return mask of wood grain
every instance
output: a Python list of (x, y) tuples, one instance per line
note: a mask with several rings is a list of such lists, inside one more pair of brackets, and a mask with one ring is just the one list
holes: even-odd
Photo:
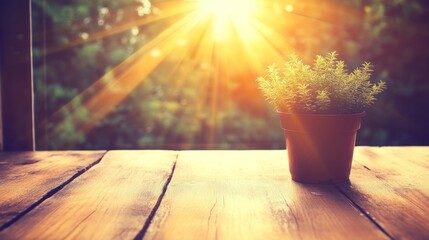
[(287, 164), (286, 151), (188, 151), (180, 152), (175, 172), (160, 206), (143, 239), (297, 239), (386, 239), (385, 235), (350, 203), (348, 199), (343, 195), (332, 185), (305, 185), (291, 182)]
[(53, 151), (48, 152), (0, 152), (0, 228), (30, 207), (37, 201), (41, 199), (48, 193), (91, 165), (98, 161), (106, 151), (63, 151), (59, 152)]
[(131, 239), (139, 233), (156, 203), (171, 172), (176, 159), (177, 153), (173, 151), (109, 151), (100, 163), (93, 167), (63, 189), (40, 205), (20, 220), (0, 234), (0, 238), (13, 239)]
[(429, 176), (429, 147), (384, 147), (380, 148), (361, 147), (355, 149), (355, 162), (352, 171), (350, 184), (340, 184), (338, 185), (345, 194), (363, 209), (387, 232), (395, 239), (429, 239), (429, 186), (428, 182)]

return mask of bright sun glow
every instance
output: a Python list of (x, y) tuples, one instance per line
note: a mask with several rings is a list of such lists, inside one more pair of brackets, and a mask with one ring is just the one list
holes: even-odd
[(200, 0), (200, 6), (199, 4), (200, 9), (205, 13), (209, 13), (214, 15), (214, 17), (219, 18), (227, 18), (241, 20), (250, 18), (255, 8), (255, 4), (253, 0)]
[(250, 26), (257, 8), (256, 4), (256, 0), (200, 0), (198, 8), (199, 15), (203, 18), (208, 18), (212, 19), (212, 28), (214, 36), (214, 40), (218, 42), (227, 40), (232, 36), (234, 32), (233, 28), (242, 32), (246, 32)]

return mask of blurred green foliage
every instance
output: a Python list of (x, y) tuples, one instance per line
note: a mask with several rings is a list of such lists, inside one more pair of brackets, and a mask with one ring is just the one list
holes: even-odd
[[(194, 149), (214, 148), (221, 149), (280, 148), (285, 144), (275, 111), (266, 105), (255, 81), (258, 74), (252, 71), (214, 82), (213, 73), (217, 70), (210, 63), (194, 62), (192, 50), (183, 60), (175, 50), (121, 102), (88, 132), (79, 128), (75, 121), (88, 121), (92, 113), (82, 108), (74, 113), (62, 108), (74, 98), (73, 104), (79, 106), (82, 102), (79, 94), (157, 36), (180, 18), (179, 14), (143, 25), (138, 23), (143, 19), (164, 14), (162, 7), (169, 1), (155, 0), (122, 0), (118, 1), (98, 0), (89, 1), (83, 0), (32, 0), (34, 76), (36, 95), (36, 129), (38, 149), (139, 149), (143, 148)], [(267, 10), (274, 12), (267, 17), (286, 20), (273, 22), (270, 27), (284, 36), (283, 40), (305, 60), (310, 61), (316, 55), (337, 51), (342, 59), (351, 64), (350, 68), (356, 67), (364, 60), (372, 62), (375, 66), (375, 78), (385, 80), (389, 88), (380, 97), (375, 106), (369, 109), (358, 137), (358, 145), (429, 145), (429, 115), (427, 105), (429, 98), (428, 23), (428, 3), (423, 0), (341, 0), (317, 1), (299, 0), (266, 0)], [(63, 123), (61, 131), (55, 135), (49, 134), (59, 124), (57, 119), (51, 117), (59, 111)], [(295, 6), (292, 13), (285, 11), (283, 7), (289, 4)], [(113, 81), (117, 76), (111, 74), (103, 81)], [(211, 94), (215, 89), (218, 93), (216, 97)], [(247, 61), (238, 58), (230, 61)], [(268, 20), (261, 16), (260, 21)]]

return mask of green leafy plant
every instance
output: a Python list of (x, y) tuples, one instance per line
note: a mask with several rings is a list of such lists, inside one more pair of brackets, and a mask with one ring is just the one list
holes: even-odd
[(347, 72), (345, 63), (337, 58), (336, 52), (332, 52), (324, 56), (317, 56), (312, 66), (304, 64), (300, 58), (294, 54), (289, 57), (282, 69), (275, 64), (268, 66), (266, 76), (257, 78), (260, 88), (263, 92), (267, 100), (275, 106), (278, 111), (300, 113), (355, 113), (364, 111), (366, 107), (374, 103), (376, 99), (375, 96), (384, 90), (386, 85), (382, 80), (373, 85), (370, 81), (372, 69), (371, 63), (366, 62), (352, 72)]

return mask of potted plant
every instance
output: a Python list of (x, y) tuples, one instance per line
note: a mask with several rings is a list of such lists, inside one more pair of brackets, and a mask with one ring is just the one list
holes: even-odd
[(351, 72), (347, 72), (343, 61), (338, 60), (335, 51), (323, 56), (317, 56), (312, 66), (304, 64), (300, 58), (292, 54), (281, 69), (275, 64), (268, 66), (266, 76), (257, 78), (260, 88), (268, 101), (274, 105), (280, 117), (281, 125), (284, 130), (290, 170), (292, 179), (299, 182), (312, 183), (331, 181), (337, 182), (349, 179), (357, 131), (360, 127), (365, 108), (374, 103), (376, 95), (383, 91), (385, 84), (382, 80), (374, 85), (370, 81), (372, 69), (371, 64), (366, 62), (360, 67)]

